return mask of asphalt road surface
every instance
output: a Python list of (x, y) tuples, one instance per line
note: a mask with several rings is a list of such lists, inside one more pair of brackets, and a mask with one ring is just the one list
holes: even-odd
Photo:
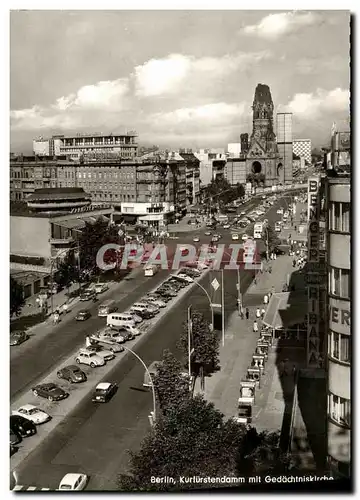
[[(129, 461), (129, 450), (136, 451), (149, 428), (148, 414), (152, 409), (152, 397), (150, 392), (142, 387), (144, 372), (142, 365), (129, 353), (108, 376), (106, 380), (118, 382), (119, 391), (108, 404), (98, 405), (91, 402), (91, 394), (88, 400), (81, 403), (51, 434), (40, 446), (23, 461), (17, 470), (20, 484), (56, 489), (61, 478), (68, 472), (83, 472), (91, 476), (87, 490), (103, 491), (116, 489), (118, 474), (127, 472)], [(48, 371), (59, 358), (59, 353), (63, 356), (70, 353), (74, 346), (83, 340), (90, 327), (94, 329), (103, 324), (103, 319), (93, 318), (85, 325), (80, 327), (74, 322), (64, 325), (61, 330), (46, 339), (42, 348), (47, 348), (45, 353), (37, 348), (35, 352), (30, 349), (16, 359), (12, 370), (18, 387), (27, 385), (28, 378), (34, 378)], [(136, 346), (136, 352), (147, 364), (161, 359), (164, 349), (168, 349), (181, 360), (182, 355), (177, 346), (187, 309), (190, 303), (195, 310), (201, 310), (210, 321), (209, 302), (200, 288), (196, 288), (166, 315), (151, 333), (145, 335)], [(237, 289), (236, 291), (237, 272), (227, 270), (224, 274), (225, 290), (225, 318), (236, 308)], [(138, 287), (121, 299), (121, 306), (125, 308), (166, 275), (166, 270), (147, 281), (140, 278)], [(241, 292), (245, 292), (251, 282), (253, 272), (241, 270)], [(266, 215), (270, 222), (278, 219), (275, 204)], [(220, 229), (223, 236), (221, 243), (231, 242), (230, 232)], [(205, 276), (201, 282), (209, 291), (209, 278)], [(203, 236), (204, 230), (199, 232), (203, 244), (210, 238)], [(193, 235), (185, 235), (182, 241), (192, 241)], [(16, 378), (16, 366), (20, 373)]]

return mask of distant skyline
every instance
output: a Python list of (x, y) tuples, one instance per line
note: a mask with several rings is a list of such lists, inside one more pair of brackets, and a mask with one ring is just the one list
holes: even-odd
[(191, 148), (224, 147), (231, 142), (239, 142), (240, 133), (252, 131), (252, 105), (256, 84), (261, 83), (269, 85), (274, 103), (274, 123), (276, 112), (293, 112), (293, 138), (310, 138), (314, 147), (328, 144), (333, 121), (343, 130), (349, 129), (350, 35), (350, 11), (117, 11), (11, 11), (10, 21), (10, 151), (31, 153), (33, 139), (41, 135), (47, 137), (57, 133), (112, 133), (137, 130), (140, 144), (173, 148), (186, 147)]

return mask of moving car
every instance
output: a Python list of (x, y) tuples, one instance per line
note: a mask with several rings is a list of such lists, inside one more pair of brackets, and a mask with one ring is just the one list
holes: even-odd
[(44, 423), (50, 420), (52, 418), (46, 412), (31, 404), (26, 404), (16, 410), (12, 412), (12, 415), (17, 415), (25, 418), (37, 425)]
[(276, 213), (282, 215), (284, 211), (284, 209), (283, 208), (279, 208)]
[(57, 375), (59, 379), (63, 379), (68, 381), (71, 383), (78, 383), (85, 382), (87, 379), (86, 374), (75, 365), (68, 365), (61, 369), (57, 372)]
[(76, 321), (85, 321), (92, 316), (88, 310), (80, 310), (76, 316), (76, 318), (75, 316)]
[(96, 293), (94, 289), (88, 289), (90, 288), (83, 290), (80, 294), (80, 301), (84, 301), (93, 300), (95, 297), (96, 299)]
[(193, 242), (199, 242), (200, 240), (199, 236), (195, 236), (193, 239)]
[(97, 355), (105, 361), (109, 361), (115, 358), (114, 353), (100, 346), (95, 345), (91, 345), (89, 346), (84, 348), (80, 350), (82, 353), (87, 353), (91, 354), (93, 353)]
[(30, 420), (21, 416), (17, 415), (11, 415), (10, 418), (10, 429), (15, 433), (21, 436), (22, 437), (28, 437), (33, 435), (36, 434), (36, 428), (34, 423)]
[(29, 335), (27, 334), (23, 331), (15, 331), (11, 333), (10, 334), (10, 346), (14, 346), (22, 344), (24, 342), (29, 339)]
[(67, 473), (63, 478), (60, 483), (58, 490), (62, 491), (83, 490), (84, 490), (88, 481), (88, 476), (84, 474), (72, 473)]
[(100, 305), (98, 309), (98, 316), (101, 317), (107, 317), (107, 315), (118, 310), (115, 301), (110, 299), (105, 301), (101, 304)]
[(207, 231), (203, 234), (205, 234), (205, 236), (211, 236), (211, 232), (209, 231)]
[(105, 403), (109, 401), (115, 393), (117, 389), (117, 384), (115, 383), (103, 382), (97, 385), (94, 393), (92, 399), (93, 402), (101, 402)]
[(75, 359), (75, 361), (79, 364), (84, 364), (88, 365), (93, 368), (106, 365), (105, 364), (105, 360), (95, 352), (88, 352), (84, 349), (81, 349)]
[(242, 236), (242, 240), (245, 241), (249, 239), (249, 237), (245, 232)]
[(45, 398), (51, 401), (56, 401), (61, 400), (66, 398), (70, 395), (57, 385), (53, 383), (46, 383), (42, 384), (39, 384), (31, 389), (35, 396), (40, 396)]
[(229, 229), (230, 228), (230, 224), (226, 223), (228, 224), (224, 224), (223, 227), (225, 229)]
[(239, 235), (237, 233), (233, 233), (232, 236), (232, 240), (235, 241), (239, 240)]
[(109, 286), (105, 283), (96, 283), (94, 286), (94, 287), (96, 294), (100, 294), (103, 293), (109, 289)]

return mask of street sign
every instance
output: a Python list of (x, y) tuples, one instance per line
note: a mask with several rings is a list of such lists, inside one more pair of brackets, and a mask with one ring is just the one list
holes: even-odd
[(219, 289), (220, 285), (220, 284), (216, 278), (215, 277), (211, 283), (211, 285), (216, 292)]

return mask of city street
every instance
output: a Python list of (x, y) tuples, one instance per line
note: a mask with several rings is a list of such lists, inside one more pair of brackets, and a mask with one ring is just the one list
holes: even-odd
[[(97, 490), (116, 489), (116, 475), (127, 470), (129, 456), (127, 450), (137, 450), (149, 427), (148, 415), (152, 407), (152, 398), (150, 393), (142, 387), (144, 369), (133, 356), (129, 355), (115, 367), (107, 379), (118, 382), (119, 390), (109, 404), (97, 407), (89, 399), (80, 404), (50, 435), (38, 448), (23, 461), (17, 470), (20, 484), (36, 485), (55, 489), (62, 476), (67, 472), (83, 472), (91, 476), (88, 490)], [(18, 385), (17, 393), (29, 385), (30, 380), (34, 380), (49, 370), (54, 363), (84, 341), (85, 335), (103, 324), (103, 318), (94, 317), (83, 327), (72, 321), (62, 325), (42, 342), (42, 348), (46, 349), (46, 356), (42, 355), (32, 366), (31, 360), (39, 356), (39, 346), (26, 350), (13, 361), (18, 370), (15, 380)], [(177, 346), (188, 306), (191, 304), (194, 310), (201, 310), (210, 321), (210, 310), (207, 296), (198, 288), (196, 288), (165, 316), (152, 332), (144, 335), (137, 344), (136, 352), (148, 364), (161, 359), (164, 348), (168, 349), (180, 359), (181, 355)], [(162, 271), (146, 281), (141, 274), (132, 282), (127, 283), (127, 291), (120, 294), (119, 307), (124, 309), (166, 276), (167, 271)], [(237, 273), (233, 271), (224, 271), (225, 295), (225, 310), (226, 324), (228, 316), (236, 309), (237, 289), (236, 291)], [(244, 295), (252, 280), (253, 272), (241, 271), (241, 291)], [(230, 232), (221, 228), (219, 232), (224, 235), (220, 242), (227, 244), (231, 242)], [(266, 215), (270, 223), (277, 219), (275, 204)], [(209, 277), (204, 277), (201, 283), (210, 292)], [(191, 242), (193, 237), (190, 233), (181, 238), (181, 242)], [(200, 234), (200, 243), (206, 243), (209, 238), (203, 235), (204, 229)], [(113, 296), (119, 299), (119, 293), (114, 291)], [(33, 365), (38, 368), (34, 376)], [(94, 304), (93, 311), (98, 308)]]

